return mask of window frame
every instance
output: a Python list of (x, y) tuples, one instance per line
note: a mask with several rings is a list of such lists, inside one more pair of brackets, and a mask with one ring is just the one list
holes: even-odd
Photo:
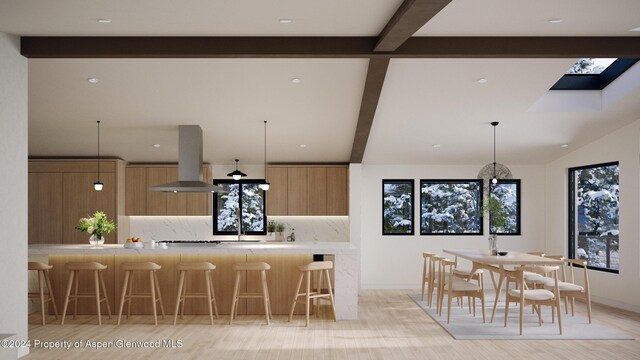
[[(392, 236), (411, 236), (415, 235), (415, 179), (382, 179), (382, 186), (381, 213), (382, 217), (381, 218), (382, 222), (381, 225), (382, 235), (385, 236), (389, 235)], [(411, 206), (412, 208), (410, 214), (411, 227), (411, 231), (403, 233), (401, 232), (387, 232), (384, 227), (384, 212), (385, 190), (385, 184), (395, 184), (410, 184), (411, 188)]]
[[(521, 236), (521, 201), (521, 179), (498, 179), (498, 183), (494, 185), (507, 184), (515, 184), (516, 186), (517, 215), (517, 232), (492, 232), (491, 218), (489, 215), (489, 233), (501, 236)], [(494, 184), (490, 182), (488, 196), (491, 196)]]
[[(243, 179), (239, 180), (225, 179), (213, 179), (212, 182), (214, 185), (225, 184), (236, 184), (240, 185), (239, 208), (242, 209), (242, 184), (260, 184), (266, 181), (263, 179)], [(237, 231), (217, 231), (218, 219), (218, 193), (213, 193), (212, 200), (213, 235), (238, 235)], [(267, 191), (263, 191), (263, 231), (242, 231), (242, 222), (240, 223), (242, 235), (266, 235), (267, 233)]]
[[(420, 223), (419, 221), (420, 229), (420, 236), (479, 236), (484, 235), (484, 222), (482, 214), (484, 201), (483, 197), (484, 181), (481, 179), (420, 179), (419, 187), (420, 201), (419, 213)], [(479, 213), (478, 215), (480, 228), (478, 232), (460, 233), (447, 232), (439, 233), (430, 233), (424, 232), (422, 221), (423, 198), (422, 191), (423, 184), (451, 184), (474, 183), (478, 183), (479, 187), (478, 189), (479, 193), (478, 199)]]
[(619, 58), (609, 66), (600, 74), (564, 74), (549, 90), (602, 90), (625, 72), (639, 60), (638, 58)]
[[(575, 176), (571, 175), (576, 171), (600, 167), (604, 167), (616, 165), (618, 166), (618, 176), (620, 169), (619, 161), (614, 161), (612, 162), (601, 163), (595, 164), (568, 168), (568, 192), (567, 190), (568, 198), (568, 257), (576, 259), (576, 244), (574, 231), (577, 219), (573, 216), (576, 210), (575, 197), (573, 188), (575, 188)], [(621, 271), (618, 269), (614, 269), (591, 266), (587, 264), (587, 269), (617, 274)], [(620, 237), (618, 237), (619, 242)]]

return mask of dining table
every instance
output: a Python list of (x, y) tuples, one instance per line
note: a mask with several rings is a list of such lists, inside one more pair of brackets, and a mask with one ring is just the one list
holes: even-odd
[[(492, 255), (490, 250), (468, 249), (443, 249), (443, 252), (472, 262), (471, 274), (480, 269), (485, 269), (490, 271), (491, 277), (496, 293), (490, 322), (493, 322), (497, 306), (504, 281), (507, 276), (514, 268), (522, 266), (562, 266), (563, 262), (561, 260), (514, 251), (501, 251), (502, 255)], [(493, 273), (499, 273), (499, 281), (496, 283)]]

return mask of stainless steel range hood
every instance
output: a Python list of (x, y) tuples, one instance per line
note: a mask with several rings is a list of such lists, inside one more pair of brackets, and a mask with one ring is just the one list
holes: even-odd
[(179, 125), (179, 159), (178, 163), (179, 173), (179, 181), (160, 185), (150, 186), (148, 191), (163, 192), (210, 192), (227, 193), (223, 188), (206, 182), (201, 181), (202, 177), (202, 154), (203, 150), (202, 143), (202, 131), (199, 125)]

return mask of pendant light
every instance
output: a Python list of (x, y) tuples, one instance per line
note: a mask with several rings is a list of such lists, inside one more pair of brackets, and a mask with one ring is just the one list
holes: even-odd
[(499, 179), (512, 179), (512, 174), (510, 170), (504, 165), (496, 162), (496, 128), (499, 124), (499, 122), (491, 122), (493, 129), (493, 162), (484, 166), (479, 172), (477, 177), (484, 180), (485, 189), (488, 189), (489, 183), (496, 184)]
[(233, 178), (235, 180), (239, 180), (243, 177), (245, 177), (248, 175), (238, 170), (238, 167), (239, 159), (235, 159), (236, 165), (236, 169), (232, 172), (228, 173), (227, 176), (229, 176)]
[(268, 191), (270, 186), (270, 184), (267, 180), (267, 121), (264, 121), (264, 173), (265, 179), (264, 183), (259, 184), (259, 188), (263, 190), (264, 191)]
[(98, 170), (97, 175), (98, 178), (96, 182), (93, 183), (95, 191), (99, 191), (103, 190), (104, 185), (100, 180), (100, 121), (97, 121), (98, 133), (98, 142), (97, 140), (98, 146), (98, 153), (97, 166)]

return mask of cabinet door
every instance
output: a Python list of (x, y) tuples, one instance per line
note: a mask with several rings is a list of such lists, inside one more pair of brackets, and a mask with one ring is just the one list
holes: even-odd
[(63, 239), (63, 231), (62, 218), (63, 210), (62, 206), (63, 188), (63, 177), (61, 173), (28, 173), (28, 222), (29, 226), (28, 237), (28, 244), (62, 243)]
[[(174, 193), (166, 193), (166, 215), (187, 215), (187, 193), (183, 192)], [(167, 167), (166, 170), (166, 175), (167, 183), (172, 182), (178, 181), (178, 167)]]
[[(187, 204), (186, 215), (194, 215), (205, 216), (211, 214), (211, 210), (212, 198), (211, 193), (186, 193), (187, 199)], [(202, 170), (203, 174), (203, 181), (210, 183), (211, 181), (208, 171), (208, 167), (204, 166)]]
[[(167, 194), (164, 192), (155, 192), (147, 191), (146, 212), (147, 215), (167, 215)], [(166, 168), (146, 168), (146, 184), (147, 188), (150, 186), (166, 184), (167, 182), (167, 175)]]
[(323, 167), (312, 167), (308, 169), (308, 185), (307, 189), (308, 209), (308, 215), (326, 215), (327, 211), (327, 169)]
[(348, 215), (348, 168), (344, 167), (329, 167), (327, 170), (327, 215)]
[(296, 167), (294, 168), (288, 168), (288, 197), (287, 201), (288, 215), (307, 215), (308, 211), (307, 188), (308, 190), (308, 175), (306, 167)]
[(129, 216), (132, 215), (146, 215), (147, 188), (146, 183), (146, 168), (126, 168), (125, 173), (125, 214)]
[(267, 215), (270, 216), (288, 215), (288, 168), (284, 167), (273, 167), (267, 169), (268, 175), (267, 179), (270, 184), (270, 187), (266, 194), (267, 202)]
[[(100, 173), (100, 180), (104, 183), (104, 187), (102, 191), (95, 191), (93, 185), (97, 178), (97, 173), (63, 173), (63, 243), (88, 243), (89, 235), (74, 228), (80, 218), (91, 216), (94, 212), (99, 210), (104, 212), (110, 220), (117, 222), (116, 203), (116, 178), (115, 173)], [(116, 231), (105, 236), (105, 243), (117, 243), (117, 238)]]

